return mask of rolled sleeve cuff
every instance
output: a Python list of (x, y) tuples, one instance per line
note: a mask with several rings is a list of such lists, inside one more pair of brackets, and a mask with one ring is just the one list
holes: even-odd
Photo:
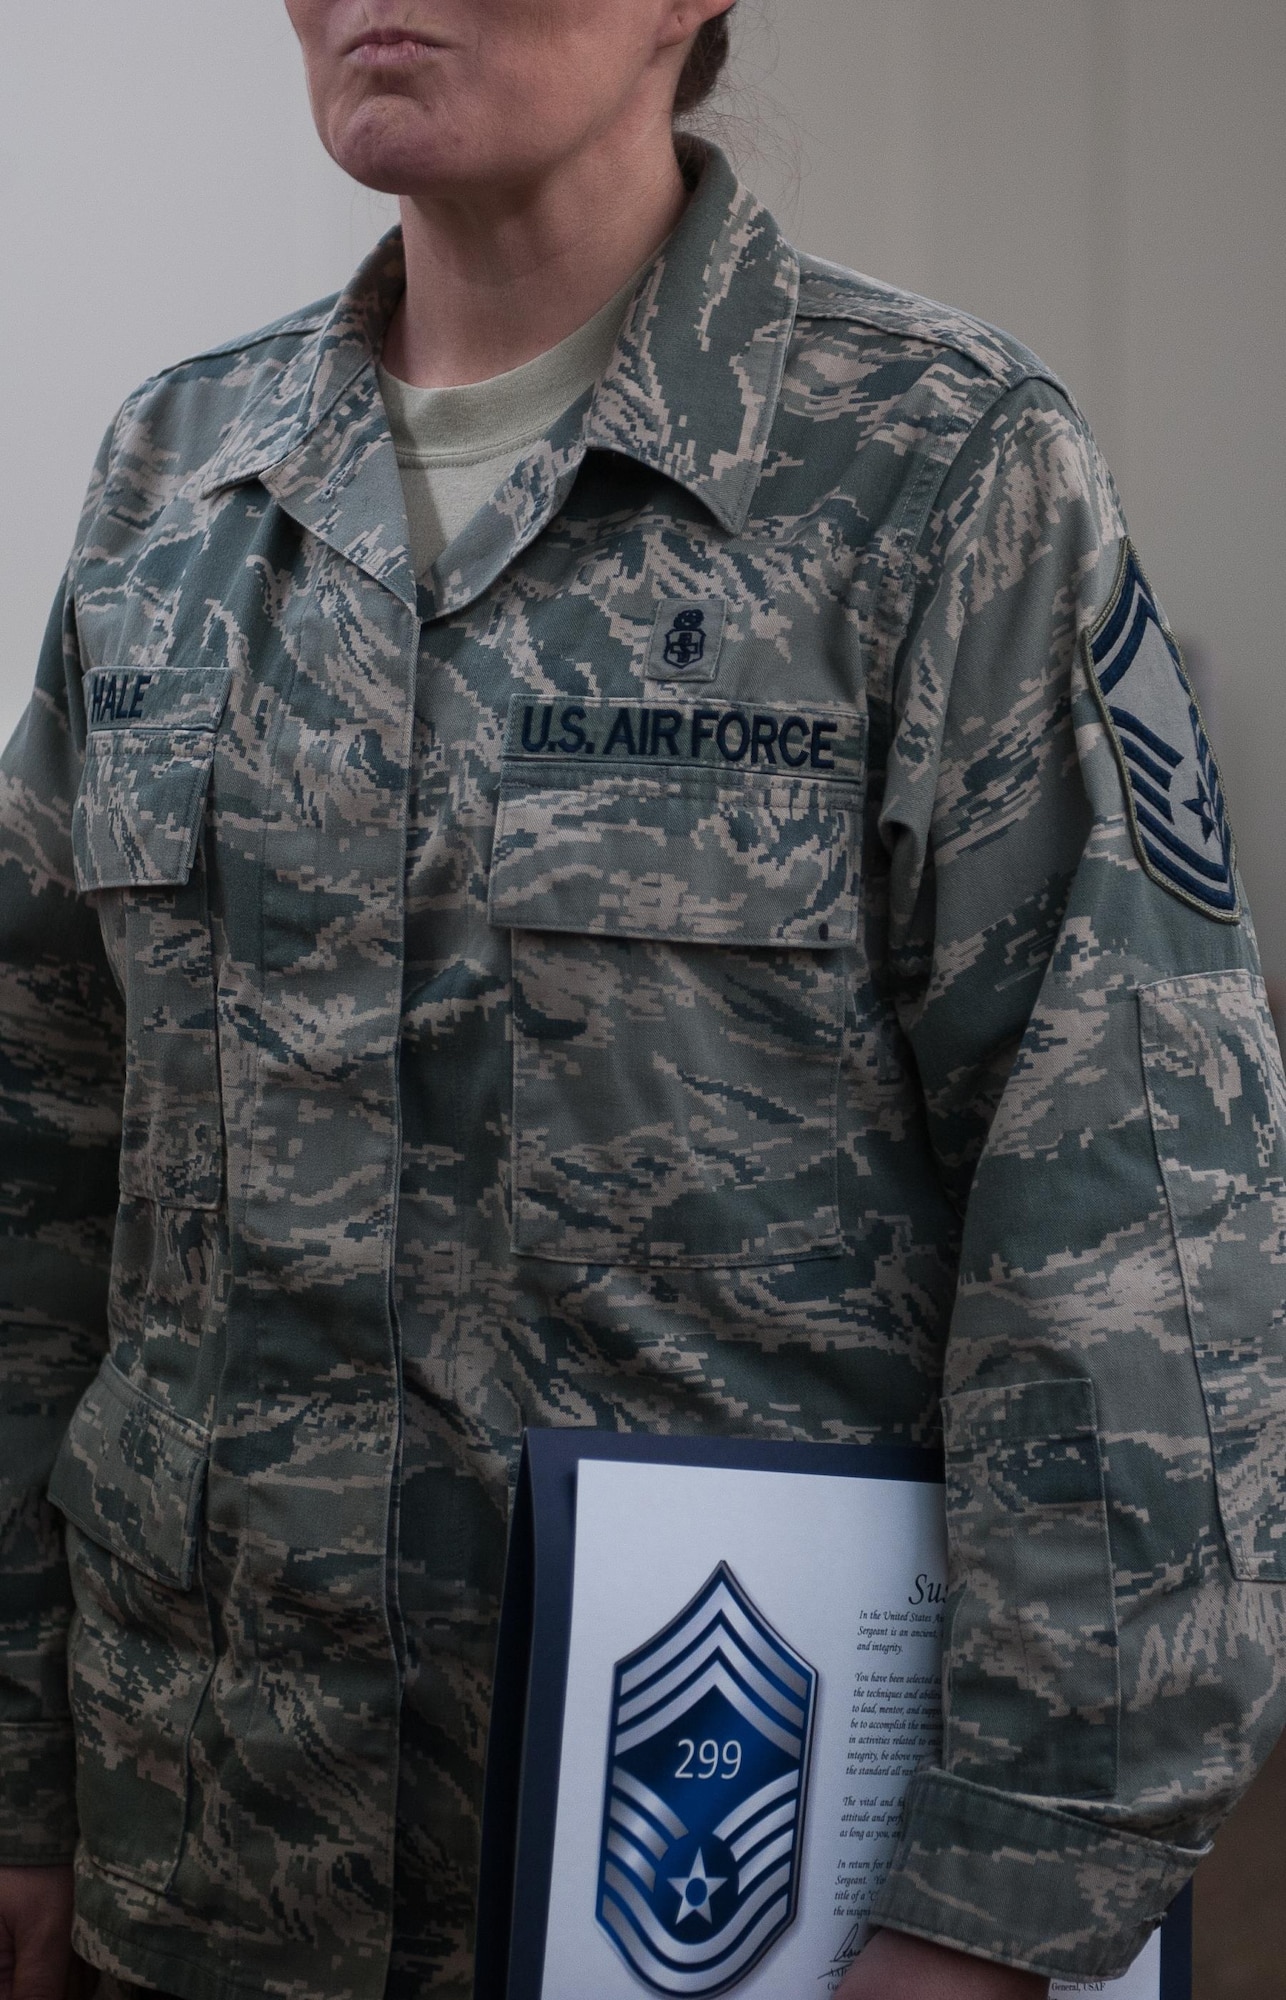
[(1131, 1964), (1206, 1851), (1168, 1845), (930, 1770), (911, 1781), (893, 1863), (871, 1911), (872, 1926), (900, 1930), (999, 1963), (1065, 1981), (1119, 1977)]
[(56, 1865), (72, 1861), (77, 1835), (74, 1789), (74, 1745), (69, 1722), (0, 1725), (0, 1865)]

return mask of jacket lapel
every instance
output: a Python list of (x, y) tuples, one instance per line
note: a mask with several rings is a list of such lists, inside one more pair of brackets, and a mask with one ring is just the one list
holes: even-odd
[[(456, 613), (481, 594), (562, 507), (589, 448), (623, 454), (673, 480), (697, 497), (730, 534), (745, 527), (776, 410), (798, 300), (799, 262), (768, 212), (740, 185), (722, 154), (708, 147), (701, 181), (682, 219), (641, 282), (609, 369), (588, 405), (577, 406), (520, 465), (448, 553), (450, 564), (435, 577), (434, 612)], [(383, 239), (272, 389), (244, 412), (207, 470), (205, 493), (257, 478), (290, 516), (414, 609), (417, 598), (400, 477), (375, 370), (383, 337), (405, 283), (401, 232), (395, 229)]]
[(400, 475), (375, 370), (385, 331), (405, 285), (401, 231), (395, 228), (378, 244), (337, 299), (324, 325), (306, 341), (267, 394), (249, 405), (222, 444), (202, 483), (206, 495), (257, 478), (290, 517), (413, 608), (417, 603)]

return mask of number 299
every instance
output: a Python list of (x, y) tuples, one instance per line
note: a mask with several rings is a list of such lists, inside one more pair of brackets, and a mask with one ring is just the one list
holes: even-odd
[[(718, 1776), (726, 1780), (734, 1779), (740, 1770), (742, 1758), (742, 1748), (739, 1740), (733, 1739), (720, 1744), (713, 1739), (706, 1739), (698, 1745), (691, 1739), (680, 1739), (678, 1746), (683, 1755), (674, 1775), (679, 1779), (693, 1779), (709, 1780)], [(692, 1768), (695, 1757), (696, 1769)]]

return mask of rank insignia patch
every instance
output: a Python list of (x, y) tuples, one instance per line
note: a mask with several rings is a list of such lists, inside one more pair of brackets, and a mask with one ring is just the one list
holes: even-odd
[(1086, 639), (1091, 677), (1124, 780), (1135, 846), (1144, 869), (1155, 882), (1206, 915), (1231, 923), (1241, 917), (1234, 870), (1234, 852), (1219, 773), (1178, 649), (1167, 630), (1132, 546), (1126, 543), (1120, 576), (1107, 608)]
[(656, 1992), (698, 2000), (735, 1988), (790, 1925), (795, 1915), (817, 1674), (766, 1622), (726, 1564), (720, 1564), (696, 1598), (648, 1643), (618, 1663), (615, 1675), (597, 1897), (597, 1918), (638, 1979)]

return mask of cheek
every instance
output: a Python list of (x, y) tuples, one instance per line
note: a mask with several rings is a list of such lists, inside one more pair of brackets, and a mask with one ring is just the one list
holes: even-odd
[(494, 144), (512, 158), (557, 158), (616, 116), (642, 82), (651, 60), (656, 0), (471, 0), (475, 30), (469, 76), (462, 80), (471, 91), (470, 118), (460, 121), (486, 131)]
[(286, 13), (304, 53), (305, 62), (310, 66), (322, 58), (328, 45), (334, 43), (338, 24), (334, 17), (334, 7), (330, 0), (284, 0)]
[(556, 43), (537, 38), (494, 64), (475, 109), (480, 130), (484, 127), (492, 144), (516, 159), (557, 159), (616, 117), (638, 81), (638, 66), (615, 37), (584, 35)]

